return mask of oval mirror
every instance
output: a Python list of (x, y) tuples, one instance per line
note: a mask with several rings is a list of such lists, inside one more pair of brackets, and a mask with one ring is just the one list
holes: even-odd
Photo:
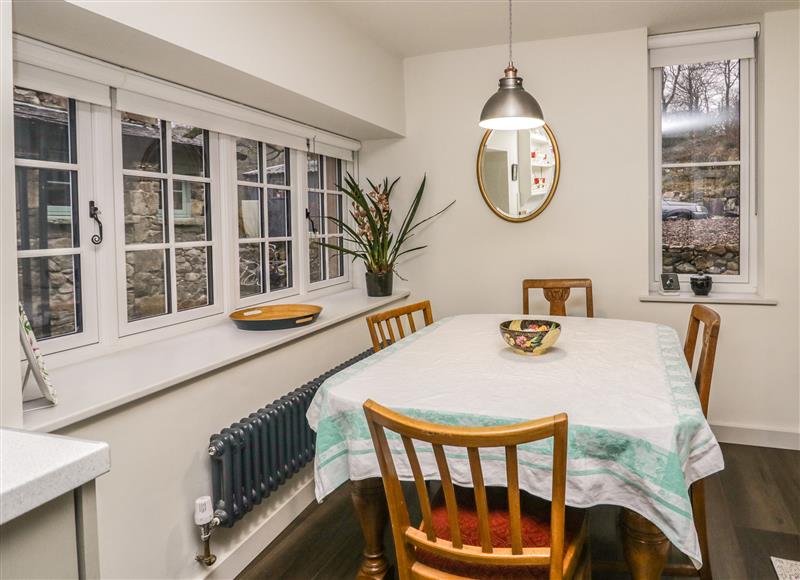
[(560, 171), (560, 159), (557, 143), (550, 128), (546, 125), (540, 128), (511, 131), (488, 130), (481, 141), (477, 162), (478, 183), (484, 200), (494, 213), (505, 220), (518, 222), (532, 219), (540, 214), (550, 202), (557, 188)]

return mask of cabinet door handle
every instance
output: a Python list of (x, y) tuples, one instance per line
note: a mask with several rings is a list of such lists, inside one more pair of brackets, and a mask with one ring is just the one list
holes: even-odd
[(97, 223), (98, 227), (98, 233), (91, 236), (91, 242), (95, 245), (100, 245), (103, 240), (103, 225), (98, 216), (101, 212), (98, 207), (93, 200), (89, 202), (89, 217)]

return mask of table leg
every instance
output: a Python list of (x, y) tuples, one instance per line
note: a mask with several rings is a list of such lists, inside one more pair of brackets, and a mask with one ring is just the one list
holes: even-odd
[(388, 518), (388, 512), (382, 478), (370, 478), (365, 480), (351, 481), (351, 495), (356, 513), (361, 526), (365, 544), (361, 566), (357, 575), (357, 579), (383, 579), (387, 574), (389, 565), (384, 554), (383, 535)]
[(670, 543), (658, 527), (637, 513), (623, 508), (621, 518), (624, 555), (631, 573), (634, 580), (656, 580), (660, 578), (665, 565)]

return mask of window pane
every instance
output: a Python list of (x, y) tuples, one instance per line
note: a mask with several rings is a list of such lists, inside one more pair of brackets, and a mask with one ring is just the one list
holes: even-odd
[[(330, 218), (333, 217), (342, 220), (342, 208), (341, 204), (342, 200), (341, 195), (337, 194), (327, 194), (326, 217)], [(327, 218), (326, 223), (327, 233), (341, 233), (340, 226), (337, 222)]]
[(289, 185), (289, 167), (288, 158), (286, 154), (287, 150), (283, 148), (278, 148), (268, 144), (265, 145), (266, 155), (266, 165), (265, 170), (267, 178), (267, 183), (275, 185)]
[(237, 179), (241, 181), (247, 181), (260, 182), (260, 165), (259, 144), (257, 141), (246, 139), (237, 139), (236, 145), (237, 171)]
[(269, 243), (269, 260), (270, 290), (274, 291), (288, 288), (292, 286), (291, 242), (287, 241)]
[(67, 248), (79, 245), (78, 222), (75, 215), (77, 202), (77, 172), (21, 167), (16, 167), (17, 213), (17, 245), (19, 249)]
[(123, 169), (159, 172), (162, 170), (162, 127), (159, 119), (125, 112), (121, 112)]
[(212, 303), (209, 285), (209, 269), (211, 248), (206, 247), (196, 248), (175, 248), (177, 303), (178, 311), (201, 307)]
[(14, 98), (15, 156), (19, 158), (56, 162), (75, 163), (75, 123), (74, 102), (67, 98), (43, 92), (14, 87)]
[(280, 190), (270, 189), (268, 192), (268, 227), (269, 237), (286, 237), (291, 236), (291, 211), (290, 192), (286, 190)]
[(312, 238), (309, 242), (309, 260), (310, 282), (318, 282), (324, 279), (323, 265), (324, 248), (319, 245), (317, 238)]
[(67, 255), (46, 257), (20, 258), (18, 262), (18, 276), (20, 299), (30, 320), (35, 335), (39, 340), (83, 331), (80, 314), (80, 256)]
[(238, 186), (239, 239), (261, 237), (262, 227), (261, 195), (262, 189), (257, 187)]
[(662, 163), (675, 163), (731, 161), (740, 159), (739, 133), (740, 127), (739, 60), (727, 60), (713, 62), (667, 66), (662, 69)]
[[(327, 248), (328, 256), (328, 278), (330, 279), (342, 276), (344, 275), (344, 256), (342, 252), (335, 250), (331, 248)], [(331, 244), (339, 246), (343, 245), (343, 239), (340, 237), (332, 237), (327, 240)]]
[(337, 159), (329, 157), (325, 157), (325, 189), (332, 190), (338, 189), (338, 185), (341, 181), (340, 174), (341, 162)]
[(321, 184), (320, 175), (320, 162), (321, 156), (314, 154), (308, 154), (308, 160), (307, 183), (308, 187), (314, 189), (319, 189)]
[(126, 244), (147, 243), (161, 243), (165, 241), (163, 210), (163, 181), (159, 179), (130, 176), (123, 176), (124, 188), (125, 238)]
[(207, 133), (202, 128), (172, 122), (172, 172), (177, 174), (197, 176), (207, 176), (207, 163), (206, 159), (207, 149)]
[(308, 205), (309, 217), (311, 221), (311, 227), (312, 233), (319, 234), (324, 233), (322, 216), (324, 195), (323, 193), (309, 191), (308, 196)]
[(173, 181), (173, 202), (175, 237), (175, 242), (203, 241), (210, 238), (208, 231), (210, 227), (207, 206), (209, 184), (205, 183), (181, 181)]
[(662, 174), (662, 255), (663, 271), (687, 274), (701, 272), (717, 275), (738, 275), (740, 271), (740, 199), (739, 166), (712, 166), (712, 167), (666, 168)]
[(146, 250), (142, 251), (126, 251), (126, 280), (128, 321), (139, 320), (165, 314), (169, 311), (167, 267), (164, 250)]
[(240, 297), (245, 297), (260, 294), (264, 292), (262, 271), (263, 257), (262, 252), (263, 248), (263, 244), (258, 243), (254, 244), (239, 244), (239, 275)]

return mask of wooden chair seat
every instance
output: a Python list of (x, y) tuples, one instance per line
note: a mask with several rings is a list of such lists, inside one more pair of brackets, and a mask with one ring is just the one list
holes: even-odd
[[(417, 548), (418, 562), (444, 572), (464, 577), (485, 579), (540, 578), (545, 579), (549, 577), (549, 566), (490, 566), (454, 560), (428, 552), (421, 548)], [(527, 493), (520, 492), (522, 547), (549, 547), (551, 543), (550, 503)], [(491, 542), (492, 546), (498, 548), (512, 548), (507, 489), (503, 488), (486, 487)], [(480, 546), (479, 517), (472, 489), (454, 486), (458, 507), (458, 520), (462, 542), (468, 545)], [(586, 536), (585, 511), (567, 507), (565, 523), (565, 567), (570, 568), (570, 564), (566, 559), (580, 553), (580, 547)], [(452, 541), (444, 495), (440, 490), (430, 503), (433, 526), (438, 538)], [(419, 527), (424, 532), (424, 524)]]

